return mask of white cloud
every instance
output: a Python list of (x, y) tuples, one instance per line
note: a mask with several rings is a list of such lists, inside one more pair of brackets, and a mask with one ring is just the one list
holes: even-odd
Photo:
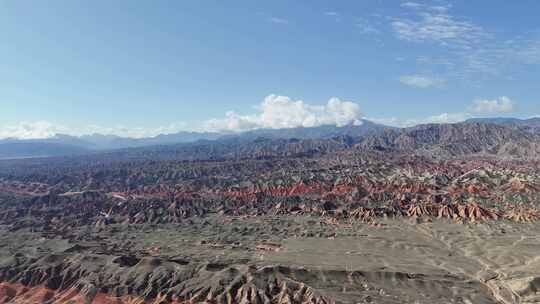
[(331, 98), (326, 105), (310, 105), (301, 100), (295, 101), (286, 96), (272, 95), (268, 95), (258, 108), (259, 113), (248, 115), (240, 115), (232, 111), (226, 113), (226, 117), (221, 119), (214, 119), (210, 120), (205, 123), (205, 128), (209, 130), (220, 131), (243, 131), (261, 128), (268, 128), (272, 129), (302, 127), (312, 127), (324, 125), (330, 125), (343, 126), (351, 124), (361, 124), (360, 115), (360, 109), (358, 104), (348, 101), (342, 101), (337, 98)]
[(473, 44), (488, 36), (483, 28), (467, 20), (461, 18), (457, 18), (447, 13), (451, 6), (433, 6), (425, 5), (413, 2), (404, 2), (401, 6), (414, 11), (414, 17), (404, 18), (395, 18), (391, 25), (397, 37), (402, 40), (418, 42), (430, 42), (442, 45), (468, 49)]
[(462, 50), (458, 55), (463, 58), (466, 71), (470, 73), (483, 74), (508, 77), (509, 72), (513, 68), (523, 65), (536, 65), (540, 64), (540, 40), (537, 38), (528, 38), (518, 37), (513, 39), (504, 41), (489, 41), (481, 44), (470, 50)]
[(438, 87), (442, 86), (445, 82), (445, 80), (440, 78), (420, 75), (404, 75), (399, 78), (400, 82), (406, 85), (419, 88), (423, 88)]
[[(523, 35), (503, 39), (496, 34), (484, 28), (472, 20), (452, 13), (450, 4), (432, 5), (408, 1), (400, 4), (405, 11), (400, 17), (390, 18), (391, 22), (390, 26), (398, 39), (410, 42), (435, 44), (444, 48), (446, 53), (445, 58), (424, 58), (418, 63), (433, 65), (438, 69), (442, 68), (446, 70), (445, 79), (455, 78), (474, 83), (485, 80), (490, 77), (503, 77), (507, 79), (512, 78), (511, 72), (516, 68), (523, 65), (540, 65), (540, 40), (535, 32), (530, 32)], [(444, 73), (439, 69), (439, 74)]]
[[(343, 101), (337, 98), (332, 98), (324, 105), (310, 105), (301, 100), (295, 101), (286, 96), (268, 95), (257, 108), (257, 113), (246, 115), (241, 115), (231, 111), (227, 112), (224, 118), (207, 120), (198, 128), (191, 128), (192, 130), (197, 129), (201, 131), (244, 131), (262, 128), (278, 129), (279, 128), (312, 127), (324, 125), (330, 125), (343, 126), (351, 124), (362, 124), (359, 105), (349, 101)], [(44, 121), (36, 122), (22, 122), (16, 125), (0, 127), (0, 138), (36, 139), (51, 138), (58, 134), (64, 134), (76, 136), (93, 134), (114, 135), (134, 138), (151, 137), (161, 134), (170, 134), (185, 130), (187, 125), (183, 123), (173, 123), (169, 125), (152, 128), (146, 127), (131, 127), (119, 125), (111, 127), (105, 127), (97, 125), (90, 125), (73, 128), (57, 125)]]
[(333, 18), (336, 22), (341, 22), (341, 17), (339, 13), (335, 11), (328, 11), (324, 12), (324, 14), (325, 16)]
[(394, 117), (365, 117), (366, 120), (376, 123), (386, 125), (386, 126), (403, 127), (405, 126), (405, 122), (401, 119)]
[(416, 62), (419, 64), (426, 65), (441, 66), (445, 67), (449, 69), (453, 69), (455, 67), (455, 63), (450, 60), (449, 58), (441, 57), (420, 56), (416, 58)]
[(479, 114), (507, 113), (515, 110), (515, 104), (509, 97), (502, 96), (497, 99), (491, 100), (474, 100), (471, 106), (468, 107), (468, 111), (462, 112), (447, 112), (418, 119), (401, 119), (393, 117), (387, 118), (366, 118), (366, 119), (374, 122), (397, 127), (409, 127), (421, 124), (436, 123), (436, 124), (455, 123), (461, 122), (474, 117)]
[(187, 125), (184, 123), (178, 122), (180, 123), (172, 123), (168, 125), (155, 127), (131, 127), (120, 125), (112, 127), (105, 127), (97, 125), (91, 125), (84, 127), (80, 131), (76, 132), (69, 132), (69, 134), (76, 135), (100, 134), (105, 135), (114, 135), (123, 137), (138, 138), (153, 137), (162, 134), (171, 134), (176, 133), (185, 129)]
[(361, 18), (357, 18), (355, 23), (354, 25), (359, 29), (361, 33), (365, 35), (375, 34), (379, 34), (382, 32), (374, 26), (369, 20)]
[(35, 122), (21, 122), (15, 125), (9, 125), (0, 127), (0, 139), (10, 138), (25, 139), (33, 139), (48, 138), (52, 137), (58, 133), (68, 132), (67, 128), (62, 126), (56, 125), (46, 121), (37, 121)]
[[(324, 105), (316, 105), (308, 104), (301, 100), (293, 100), (288, 96), (269, 95), (256, 107), (257, 113), (241, 115), (233, 111), (227, 112), (224, 118), (206, 120), (201, 126), (189, 128), (193, 130), (204, 131), (230, 131), (237, 132), (253, 130), (263, 128), (274, 129), (304, 127), (314, 127), (324, 125), (335, 125), (340, 127), (352, 124), (357, 125), (363, 123), (359, 105), (353, 102), (332, 98)], [(76, 136), (92, 134), (114, 135), (135, 138), (151, 137), (161, 134), (170, 134), (185, 130), (189, 126), (184, 123), (172, 123), (168, 125), (156, 127), (130, 127), (119, 125), (111, 127), (105, 127), (97, 125), (90, 125), (77, 128), (72, 128), (43, 121), (23, 122), (17, 124), (0, 127), (0, 139), (7, 138), (32, 139), (51, 138), (58, 134), (64, 134)], [(408, 127), (420, 124), (433, 123), (451, 123), (460, 122), (473, 117), (473, 114), (507, 113), (515, 110), (515, 104), (509, 97), (503, 96), (493, 100), (474, 100), (468, 110), (470, 112), (449, 112), (418, 119), (382, 118), (375, 118), (367, 117), (366, 119), (374, 122), (397, 127)]]
[(416, 119), (401, 119), (393, 117), (389, 118), (365, 118), (368, 120), (378, 123), (390, 126), (399, 127), (410, 127), (422, 124), (437, 123), (435, 124), (455, 123), (464, 121), (472, 117), (469, 113), (461, 113), (444, 113), (436, 115), (429, 116), (424, 118)]
[(268, 20), (273, 23), (280, 24), (287, 24), (290, 22), (286, 19), (275, 17), (270, 17)]
[(443, 113), (441, 114), (427, 117), (422, 123), (436, 123), (440, 124), (449, 123), (455, 123), (465, 121), (466, 119), (471, 118), (471, 115), (467, 113)]
[(401, 4), (401, 7), (408, 8), (416, 9), (421, 7), (424, 5), (414, 2), (405, 2)]
[(136, 127), (129, 127), (120, 125), (112, 127), (105, 127), (97, 125), (90, 125), (77, 128), (72, 128), (56, 124), (46, 121), (38, 121), (34, 122), (21, 122), (14, 125), (0, 126), (0, 139), (12, 138), (21, 139), (42, 139), (51, 138), (59, 134), (77, 136), (94, 134), (111, 135), (115, 135), (124, 137), (139, 138), (156, 136), (160, 134), (169, 134), (179, 132), (185, 128), (187, 124), (181, 123), (173, 123), (169, 125), (154, 128)]
[(522, 48), (518, 47), (515, 51), (516, 56), (517, 55), (518, 60), (519, 60), (526, 64), (540, 64), (540, 40), (534, 40), (528, 39), (530, 40), (526, 40), (524, 44), (517, 44)]
[(403, 2), (400, 6), (404, 8), (416, 10), (420, 10), (427, 11), (442, 13), (447, 12), (452, 6), (451, 4), (437, 5), (432, 5), (420, 4), (422, 3), (407, 1), (409, 2)]
[(508, 113), (514, 111), (515, 107), (515, 103), (509, 98), (505, 96), (502, 96), (497, 99), (491, 100), (484, 99), (480, 100), (475, 100), (470, 108), (472, 112), (480, 114), (497, 113)]
[(254, 115), (244, 115), (246, 116), (239, 115), (233, 111), (229, 111), (225, 114), (226, 118), (219, 119), (211, 119), (205, 122), (204, 129), (212, 131), (240, 131), (251, 130), (259, 128), (258, 118)]

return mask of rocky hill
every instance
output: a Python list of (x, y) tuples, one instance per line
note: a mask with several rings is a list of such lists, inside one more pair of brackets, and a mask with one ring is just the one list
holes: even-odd
[(540, 117), (536, 117), (527, 119), (507, 118), (475, 118), (467, 120), (467, 122), (488, 123), (501, 125), (508, 126), (518, 127), (529, 132), (533, 133), (540, 134)]
[(368, 136), (362, 139), (355, 147), (363, 149), (372, 149), (384, 151), (394, 151), (409, 152), (439, 158), (458, 156), (482, 154), (487, 155), (495, 155), (505, 157), (514, 157), (535, 158), (540, 156), (540, 137), (517, 127), (486, 123), (460, 123), (456, 124), (431, 124), (396, 130), (386, 130)]
[[(226, 135), (209, 139), (200, 139), (193, 142), (183, 142), (177, 137), (170, 135), (163, 143), (157, 138), (138, 141), (133, 148), (101, 151), (100, 155), (88, 157), (125, 159), (144, 158), (184, 160), (211, 160), (249, 158), (262, 158), (310, 156), (346, 151), (359, 153), (380, 152), (387, 154), (409, 153), (441, 159), (460, 156), (491, 155), (509, 158), (538, 158), (540, 154), (540, 134), (533, 131), (534, 125), (531, 121), (527, 126), (520, 120), (520, 124), (496, 120), (497, 123), (475, 122), (467, 122), (452, 124), (430, 124), (401, 129), (387, 127), (367, 122), (361, 126), (301, 128), (273, 130), (260, 130), (233, 135)], [(76, 155), (94, 153), (101, 149), (90, 143), (80, 144), (84, 140), (64, 137), (42, 141), (0, 141), (0, 157), (4, 158)], [(125, 143), (129, 146), (124, 139), (115, 139)], [(190, 137), (193, 141), (199, 137)]]
[(382, 153), (383, 157), (391, 157), (392, 155), (411, 154), (439, 159), (466, 156), (484, 156), (488, 155), (506, 158), (533, 159), (540, 157), (540, 136), (514, 126), (480, 123), (459, 123), (455, 124), (431, 124), (401, 129), (386, 128), (373, 130), (357, 136), (349, 136), (345, 135), (328, 138), (280, 139), (261, 137), (252, 139), (239, 137), (177, 145), (140, 148), (118, 151), (118, 157), (126, 158), (155, 158), (193, 160), (257, 158), (293, 157), (304, 156), (310, 157), (320, 155), (332, 154), (338, 152), (364, 154), (369, 153)]

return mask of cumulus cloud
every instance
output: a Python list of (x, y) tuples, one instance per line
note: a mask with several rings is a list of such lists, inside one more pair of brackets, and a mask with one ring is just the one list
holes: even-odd
[(406, 85), (418, 88), (423, 88), (438, 87), (442, 86), (445, 82), (445, 80), (440, 78), (420, 75), (404, 75), (399, 78), (400, 82)]
[(473, 103), (470, 107), (471, 111), (478, 114), (501, 113), (508, 113), (514, 111), (515, 107), (515, 103), (509, 98), (505, 96), (502, 96), (497, 99), (491, 100), (484, 99), (480, 99), (473, 101)]
[[(312, 105), (300, 100), (293, 100), (286, 96), (268, 95), (256, 109), (256, 113), (245, 115), (241, 115), (233, 111), (227, 112), (224, 118), (210, 119), (195, 129), (202, 131), (229, 131), (238, 132), (264, 128), (275, 129), (301, 127), (312, 127), (324, 125), (335, 125), (340, 127), (351, 124), (358, 125), (362, 123), (359, 105), (349, 101), (343, 101), (338, 98), (332, 98), (324, 105)], [(157, 127), (133, 127), (120, 125), (109, 127), (94, 125), (80, 126), (76, 128), (70, 128), (43, 121), (36, 122), (24, 122), (14, 125), (0, 127), (0, 138), (36, 139), (51, 138), (58, 134), (64, 134), (76, 136), (95, 134), (112, 135), (135, 138), (151, 137), (161, 134), (169, 134), (178, 132), (186, 129), (187, 125), (183, 123), (178, 123)]]
[[(353, 102), (332, 98), (324, 105), (317, 105), (309, 104), (301, 100), (294, 100), (287, 96), (269, 95), (256, 108), (256, 113), (242, 115), (232, 111), (227, 112), (223, 118), (211, 119), (204, 122), (196, 128), (190, 130), (207, 131), (219, 131), (240, 132), (264, 128), (271, 129), (277, 129), (301, 127), (314, 127), (324, 125), (334, 125), (340, 127), (348, 125), (362, 125), (362, 118), (359, 105)], [(105, 127), (97, 125), (89, 125), (76, 128), (72, 128), (43, 121), (23, 122), (14, 125), (0, 126), (0, 138), (36, 139), (51, 138), (58, 134), (64, 134), (76, 136), (95, 134), (112, 135), (135, 138), (151, 137), (163, 134), (170, 134), (187, 130), (187, 123), (177, 123), (156, 127), (131, 127), (119, 125), (111, 127)], [(515, 110), (515, 102), (505, 96), (492, 100), (482, 99), (474, 100), (467, 110), (463, 112), (447, 112), (422, 118), (414, 119), (365, 117), (365, 119), (390, 126), (405, 127), (429, 123), (456, 123), (472, 118), (474, 114), (507, 113)]]
[(330, 125), (343, 126), (351, 124), (361, 124), (360, 115), (360, 109), (358, 104), (348, 101), (343, 101), (337, 98), (331, 98), (326, 105), (310, 105), (301, 100), (294, 101), (289, 96), (269, 95), (263, 101), (257, 108), (259, 113), (248, 115), (240, 115), (233, 111), (227, 112), (225, 118), (208, 120), (205, 124), (206, 129), (217, 131), (243, 131), (263, 128), (278, 129), (283, 128), (306, 127), (312, 127), (324, 125)]

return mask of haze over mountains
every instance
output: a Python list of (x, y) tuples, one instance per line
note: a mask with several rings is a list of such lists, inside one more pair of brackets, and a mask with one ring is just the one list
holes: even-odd
[(262, 129), (240, 133), (224, 132), (180, 132), (172, 134), (162, 134), (154, 137), (138, 138), (133, 138), (110, 135), (97, 134), (78, 136), (58, 134), (52, 138), (21, 140), (15, 138), (0, 140), (0, 158), (36, 157), (47, 156), (56, 156), (86, 153), (94, 151), (98, 151), (151, 146), (187, 143), (203, 140), (213, 140), (236, 137), (240, 137), (244, 139), (252, 139), (260, 137), (271, 138), (326, 138), (343, 135), (358, 136), (373, 131), (391, 127), (384, 126), (366, 120), (360, 125), (350, 125), (342, 127), (330, 126), (331, 125), (308, 128), (270, 129)]
[[(428, 154), (450, 156), (456, 154), (478, 153), (483, 150), (498, 154), (524, 154), (529, 147), (536, 151), (538, 140), (537, 134), (540, 134), (540, 118), (523, 119), (511, 118), (473, 118), (462, 123), (452, 124), (431, 124), (399, 129), (363, 120), (361, 125), (351, 125), (339, 127), (329, 125), (309, 128), (263, 129), (239, 133), (201, 132), (181, 132), (145, 138), (133, 138), (99, 134), (76, 136), (58, 134), (52, 138), (27, 140), (11, 139), (0, 140), (0, 158), (18, 158), (75, 155), (122, 149), (195, 143), (201, 141), (204, 146), (209, 141), (216, 141), (220, 144), (255, 142), (260, 144), (264, 138), (271, 141), (266, 143), (271, 146), (279, 144), (270, 140), (295, 139), (316, 142), (324, 142), (325, 149), (333, 146), (330, 139), (341, 138), (348, 138), (348, 145), (374, 150), (421, 150)], [(222, 151), (226, 156), (229, 151)], [(187, 146), (198, 146), (195, 144)]]

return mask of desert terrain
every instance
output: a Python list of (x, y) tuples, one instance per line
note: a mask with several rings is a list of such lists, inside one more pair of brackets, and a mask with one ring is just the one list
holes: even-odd
[(0, 303), (292, 303), (540, 303), (540, 180), (537, 135), (520, 129), (480, 124), (458, 124), (398, 131), (391, 130), (358, 138), (340, 137), (325, 139), (222, 141), (126, 150), (81, 156), (0, 161)]

